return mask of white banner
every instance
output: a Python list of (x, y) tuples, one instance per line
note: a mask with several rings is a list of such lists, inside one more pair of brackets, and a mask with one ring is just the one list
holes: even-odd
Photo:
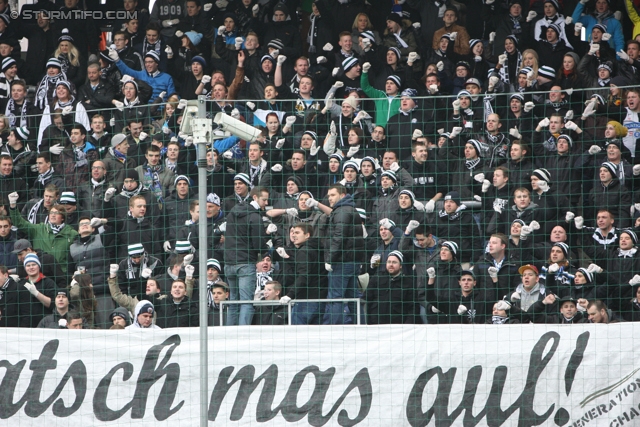
[[(603, 325), (502, 325), (298, 327), (235, 327), (209, 328), (209, 425), (390, 426), (609, 426), (614, 427), (640, 425), (640, 327), (635, 323)], [(198, 328), (145, 331), (99, 331), (3, 329), (0, 333), (0, 425), (17, 426), (199, 426), (199, 353)]]

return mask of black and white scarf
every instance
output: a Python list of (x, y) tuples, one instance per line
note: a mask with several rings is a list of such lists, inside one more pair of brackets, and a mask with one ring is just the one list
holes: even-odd
[(505, 317), (496, 315), (493, 315), (492, 318), (492, 324), (505, 324), (509, 319), (509, 317)]
[(480, 163), (481, 159), (479, 158), (471, 160), (465, 160), (465, 166), (468, 170), (472, 170)]
[(97, 181), (93, 178), (91, 178), (91, 182), (94, 190), (98, 187), (101, 186), (106, 183), (106, 178), (102, 178), (104, 179), (101, 181)]
[(67, 54), (63, 53), (60, 53), (57, 59), (60, 61), (61, 65), (61, 69), (63, 73), (67, 73), (68, 72), (71, 65), (70, 61)]
[(134, 100), (130, 101), (129, 100), (125, 98), (123, 102), (126, 107), (131, 108), (139, 104), (140, 102), (138, 96), (136, 96), (136, 97)]
[(75, 157), (75, 168), (77, 169), (82, 167), (88, 165), (88, 162), (86, 154), (84, 151), (84, 148), (86, 144), (84, 144), (80, 147), (74, 145), (73, 148), (74, 153)]
[(111, 73), (112, 71), (117, 69), (117, 65), (116, 67), (115, 63), (110, 63), (107, 67), (101, 68), (100, 69), (101, 79), (106, 80)]
[(396, 40), (397, 46), (400, 49), (405, 49), (409, 47), (407, 43), (401, 38), (401, 34), (402, 30), (401, 30), (397, 33), (393, 33), (394, 36)]
[(634, 256), (636, 254), (637, 250), (636, 248), (631, 248), (633, 249), (625, 250), (619, 249), (619, 251), (618, 256), (622, 258), (630, 258)]
[(131, 191), (127, 190), (123, 185), (123, 188), (121, 194), (127, 198), (130, 198), (140, 194), (140, 193), (144, 187), (142, 184), (139, 184), (136, 189)]
[(48, 98), (49, 94), (49, 87), (55, 87), (59, 80), (67, 80), (66, 74), (62, 72), (54, 76), (45, 75), (41, 81), (36, 92), (35, 101), (37, 106), (41, 110), (48, 106), (49, 100)]
[(219, 278), (214, 281), (207, 281), (207, 293), (208, 307), (214, 307), (214, 308), (219, 310), (219, 305), (214, 303), (213, 297), (211, 291), (213, 287), (213, 285), (219, 282), (221, 278)]
[(315, 40), (317, 37), (317, 33), (316, 20), (321, 16), (317, 16), (312, 13), (309, 17), (310, 23), (311, 23), (309, 33), (308, 31), (307, 41), (309, 46), (308, 53), (315, 53), (317, 49), (315, 45)]
[(135, 265), (132, 263), (131, 256), (127, 257), (127, 270), (126, 274), (128, 279), (133, 280), (131, 279), (136, 279), (136, 269), (140, 272), (147, 268), (152, 270), (155, 268), (157, 261), (150, 265), (148, 265), (149, 261), (149, 256), (145, 251), (139, 265)]
[[(5, 116), (9, 119), (9, 124), (11, 128), (23, 126), (27, 126), (27, 107), (28, 101), (25, 99), (23, 102), (18, 113), (18, 107), (12, 97), (7, 104), (5, 111)], [(15, 122), (18, 116), (20, 116), (19, 123)]]
[[(510, 84), (509, 69), (509, 59), (512, 55), (505, 51), (504, 50), (504, 54), (507, 55), (507, 63), (502, 67), (501, 67), (499, 71), (501, 79), (505, 84)], [(516, 63), (515, 67), (516, 71), (520, 69), (523, 60), (521, 52), (518, 50), (516, 50), (517, 56)]]
[(438, 213), (439, 217), (442, 218), (447, 217), (451, 221), (459, 219), (459, 218), (463, 212), (466, 208), (466, 205), (462, 204), (456, 209), (455, 213), (449, 214), (443, 209)]
[[(27, 218), (27, 221), (33, 224), (37, 224), (37, 214), (41, 207), (43, 203), (44, 199), (40, 199), (39, 201), (35, 203), (29, 211)], [(46, 224), (48, 221), (48, 215), (45, 221)]]
[(161, 56), (161, 44), (160, 40), (153, 44), (149, 43), (146, 37), (145, 37), (143, 41), (142, 53), (143, 57), (148, 52), (153, 50), (157, 53), (160, 58)]
[(611, 79), (604, 79), (598, 78), (598, 85), (601, 87), (609, 86)]
[(42, 174), (39, 174), (35, 182), (39, 182), (43, 187), (46, 185), (46, 181), (50, 179), (52, 176), (54, 172), (54, 168), (52, 166), (48, 171)]
[(51, 230), (52, 231), (54, 235), (59, 233), (65, 226), (67, 224), (63, 223), (60, 225), (55, 225), (51, 223), (49, 223)]

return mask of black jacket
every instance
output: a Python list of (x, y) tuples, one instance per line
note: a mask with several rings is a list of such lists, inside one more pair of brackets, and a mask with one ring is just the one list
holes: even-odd
[(287, 252), (292, 259), (284, 259), (285, 295), (293, 299), (313, 299), (326, 298), (328, 286), (328, 281), (326, 272), (324, 268), (322, 252), (319, 239), (312, 237), (305, 243), (301, 247), (294, 250), (287, 248)]
[(0, 293), (2, 297), (0, 299), (0, 311), (2, 315), (0, 318), (0, 327), (20, 327), (22, 322), (27, 322), (29, 314), (29, 303), (22, 303), (21, 296), (25, 296), (21, 290), (22, 286), (17, 283), (9, 276), (6, 281), (0, 286)]
[(144, 298), (152, 301), (157, 312), (156, 321), (156, 325), (164, 329), (169, 328), (199, 326), (198, 307), (197, 302), (191, 300), (186, 296), (177, 304), (169, 293), (165, 298), (159, 298), (157, 293), (152, 296), (145, 296)]
[(259, 260), (262, 253), (268, 249), (267, 244), (269, 237), (266, 232), (266, 227), (263, 223), (262, 217), (263, 212), (256, 208), (254, 202), (236, 205), (227, 215), (227, 223), (224, 246), (224, 262), (228, 265), (254, 264)]
[(101, 79), (98, 85), (95, 89), (92, 89), (91, 85), (88, 81), (78, 89), (78, 98), (87, 111), (88, 115), (91, 112), (103, 109), (109, 109), (113, 107), (111, 102), (114, 98), (116, 94), (117, 88), (112, 86), (109, 82)]
[(387, 273), (373, 276), (370, 281), (364, 295), (367, 302), (367, 324), (371, 325), (380, 324), (415, 324), (418, 311), (417, 296), (414, 277), (402, 274), (392, 277)]
[(364, 261), (364, 244), (362, 222), (356, 208), (355, 204), (351, 195), (347, 194), (333, 206), (333, 210), (329, 218), (329, 231), (325, 245), (325, 262), (330, 264), (341, 262), (360, 262)]
[[(427, 286), (427, 299), (442, 312), (449, 316), (449, 323), (454, 324), (483, 324), (491, 317), (494, 303), (494, 298), (492, 292), (474, 288), (469, 296), (463, 296), (460, 288), (451, 292), (437, 294), (434, 289), (434, 286)], [(467, 310), (463, 315), (458, 314), (459, 306), (464, 305)]]

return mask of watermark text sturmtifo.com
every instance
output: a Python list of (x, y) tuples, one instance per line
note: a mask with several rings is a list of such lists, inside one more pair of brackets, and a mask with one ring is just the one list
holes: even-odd
[[(22, 18), (28, 20), (36, 20), (41, 13), (50, 20), (80, 20), (84, 19), (107, 20), (122, 20), (137, 19), (137, 11), (114, 11), (70, 10), (44, 11), (45, 10), (22, 10)], [(12, 11), (10, 16), (14, 19), (18, 17), (18, 12)]]

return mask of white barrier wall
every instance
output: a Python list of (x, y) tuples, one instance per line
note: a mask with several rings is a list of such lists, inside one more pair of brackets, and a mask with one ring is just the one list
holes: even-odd
[[(554, 326), (540, 325), (328, 327), (241, 327), (209, 328), (209, 425), (322, 426), (532, 426), (536, 425), (601, 426), (640, 425), (640, 352), (640, 326), (631, 324)], [(19, 426), (198, 426), (199, 346), (196, 328), (147, 331), (4, 330), (0, 331), (0, 425)]]

